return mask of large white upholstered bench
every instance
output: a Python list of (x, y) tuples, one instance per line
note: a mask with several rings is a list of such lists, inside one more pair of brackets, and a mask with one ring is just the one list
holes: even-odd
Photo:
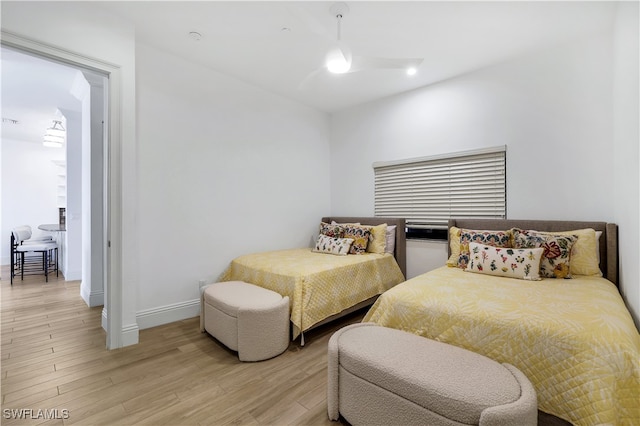
[(289, 342), (289, 299), (273, 291), (240, 281), (231, 281), (212, 284), (204, 288), (201, 303), (201, 331), (206, 331), (230, 349), (238, 352), (238, 356), (241, 361), (259, 361), (275, 357), (287, 349)]
[(501, 364), (486, 357), (467, 350), (402, 331), (378, 326), (372, 323), (361, 323), (344, 327), (331, 336), (328, 349), (328, 415), (331, 420), (338, 420), (340, 415), (353, 425), (393, 424), (438, 426), (443, 425), (520, 426), (537, 425), (537, 395), (532, 385), (522, 372), (508, 364)]

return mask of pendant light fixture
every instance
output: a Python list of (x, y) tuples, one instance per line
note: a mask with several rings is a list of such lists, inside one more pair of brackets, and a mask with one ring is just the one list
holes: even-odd
[(43, 145), (47, 147), (51, 147), (58, 148), (63, 146), (65, 139), (66, 131), (63, 126), (61, 121), (57, 120), (53, 120), (53, 126), (47, 129), (44, 136), (43, 141)]

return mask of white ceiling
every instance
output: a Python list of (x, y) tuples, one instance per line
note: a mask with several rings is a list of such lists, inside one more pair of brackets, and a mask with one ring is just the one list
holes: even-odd
[(3, 120), (1, 129), (3, 138), (41, 143), (46, 129), (52, 126), (54, 118), (59, 118), (58, 108), (64, 108), (74, 110), (78, 108), (78, 100), (71, 95), (70, 91), (79, 71), (75, 69), (45, 60), (3, 47), (0, 52), (1, 66), (1, 110), (3, 119), (18, 120), (17, 124)]
[[(430, 84), (462, 74), (550, 44), (561, 43), (586, 34), (612, 27), (616, 4), (611, 2), (511, 2), (357, 1), (347, 2), (350, 12), (342, 19), (342, 39), (351, 49), (354, 55), (397, 58), (425, 58), (417, 75), (409, 77), (401, 70), (375, 70), (341, 75), (319, 74), (299, 87), (310, 73), (322, 68), (326, 52), (336, 38), (337, 24), (330, 10), (334, 2), (317, 1), (295, 2), (194, 1), (143, 2), (107, 2), (104, 7), (135, 23), (137, 40), (314, 107), (329, 112)], [(202, 34), (201, 40), (196, 41), (187, 36), (191, 30)]]
[[(347, 1), (350, 10), (342, 22), (342, 38), (355, 55), (393, 58), (412, 57), (425, 58), (416, 75), (408, 76), (401, 70), (372, 70), (340, 75), (321, 72), (325, 54), (336, 37), (336, 20), (329, 11), (334, 2), (157, 1), (116, 2), (93, 2), (92, 6), (118, 15), (135, 24), (137, 41), (144, 43), (318, 109), (330, 112), (438, 82), (554, 44), (562, 43), (593, 33), (610, 29), (615, 15), (616, 2), (522, 2), (392, 1)], [(20, 138), (17, 132), (30, 130), (29, 138), (39, 141), (58, 108), (73, 100), (69, 93), (75, 70), (2, 48), (2, 116), (19, 120), (23, 126), (2, 123), (2, 136)], [(188, 36), (191, 31), (198, 31), (203, 37), (197, 41)]]

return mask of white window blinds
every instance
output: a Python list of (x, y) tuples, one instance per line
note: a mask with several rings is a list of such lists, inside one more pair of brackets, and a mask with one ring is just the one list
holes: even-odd
[(441, 156), (429, 157), (390, 162), (374, 162), (375, 188), (375, 215), (385, 217), (405, 217), (408, 228), (424, 228), (439, 229), (446, 228), (448, 218), (506, 218), (506, 146), (465, 152)]

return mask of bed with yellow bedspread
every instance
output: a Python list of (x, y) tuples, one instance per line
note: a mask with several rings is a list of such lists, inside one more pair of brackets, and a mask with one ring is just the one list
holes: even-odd
[(363, 321), (403, 330), (436, 340), (456, 345), (517, 367), (531, 380), (538, 394), (539, 409), (579, 425), (640, 425), (640, 336), (615, 285), (602, 277), (578, 276), (568, 280), (547, 279), (540, 281), (530, 281), (470, 273), (458, 268), (444, 266), (406, 281), (383, 294), (370, 309)]
[(384, 292), (404, 280), (404, 276), (393, 255), (368, 253), (359, 255), (338, 256), (313, 252), (308, 248), (300, 248), (245, 255), (234, 259), (222, 275), (219, 281), (244, 281), (276, 292), (289, 297), (294, 339), (303, 332), (323, 320)]

